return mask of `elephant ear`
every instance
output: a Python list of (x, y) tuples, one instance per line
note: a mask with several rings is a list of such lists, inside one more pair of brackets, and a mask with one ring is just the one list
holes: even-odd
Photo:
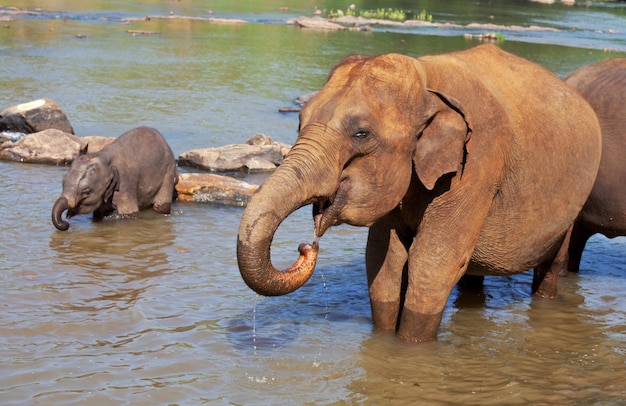
[(112, 177), (111, 181), (107, 187), (104, 194), (103, 198), (105, 202), (109, 202), (112, 199), (114, 192), (119, 190), (119, 175), (118, 170), (113, 165), (111, 168), (112, 173)]
[(416, 172), (420, 180), (428, 190), (432, 190), (437, 180), (442, 176), (448, 173), (456, 172), (464, 166), (466, 152), (465, 145), (470, 140), (471, 126), (470, 119), (459, 102), (434, 90), (428, 90), (429, 101), (433, 108), (428, 120), (426, 126), (418, 138), (413, 159)]

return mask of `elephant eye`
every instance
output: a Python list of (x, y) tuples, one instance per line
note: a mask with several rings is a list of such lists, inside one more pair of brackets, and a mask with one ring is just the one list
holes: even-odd
[(365, 130), (360, 130), (353, 134), (353, 138), (358, 139), (364, 139), (368, 137), (369, 135), (369, 131)]
[(89, 195), (91, 193), (91, 189), (89, 188), (85, 188), (84, 190), (83, 188), (82, 194), (85, 195)]

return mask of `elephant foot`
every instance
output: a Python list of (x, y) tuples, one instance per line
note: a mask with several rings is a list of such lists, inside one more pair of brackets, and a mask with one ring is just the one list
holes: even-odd
[(153, 210), (158, 213), (165, 214), (170, 214), (171, 210), (171, 202), (168, 202), (160, 204), (157, 203), (153, 204)]
[(437, 337), (437, 332), (443, 315), (443, 311), (435, 314), (428, 314), (418, 313), (405, 308), (404, 307), (402, 314), (399, 328), (397, 334), (399, 338), (409, 341), (422, 342), (435, 341)]
[(384, 330), (395, 330), (398, 322), (399, 306), (400, 306), (399, 301), (389, 302), (384, 302), (371, 300), (372, 319), (375, 327)]

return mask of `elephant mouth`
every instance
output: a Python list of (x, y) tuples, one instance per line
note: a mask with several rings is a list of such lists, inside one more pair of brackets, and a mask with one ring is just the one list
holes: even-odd
[(340, 225), (342, 222), (340, 218), (340, 214), (343, 206), (341, 196), (343, 196), (342, 188), (340, 188), (334, 195), (327, 197), (320, 197), (313, 205), (313, 216), (315, 228), (315, 235), (316, 239), (322, 237), (327, 230), (332, 226)]
[(315, 230), (315, 235), (316, 239), (322, 236), (330, 225), (322, 226), (322, 222), (324, 211), (328, 206), (328, 199), (320, 199), (319, 201), (313, 204), (313, 215)]

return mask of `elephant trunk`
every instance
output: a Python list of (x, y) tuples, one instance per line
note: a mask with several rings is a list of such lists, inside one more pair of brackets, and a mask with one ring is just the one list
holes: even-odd
[[(237, 259), (242, 278), (251, 289), (260, 294), (267, 296), (274, 296), (287, 294), (301, 287), (311, 276), (315, 267), (319, 247), (316, 239), (321, 235), (316, 228), (315, 242), (308, 244), (300, 244), (299, 249), (300, 255), (294, 264), (286, 270), (278, 270), (272, 265), (270, 250), (274, 234), (283, 220), (300, 207), (316, 202), (319, 196), (332, 194), (334, 185), (333, 180), (339, 177), (330, 170), (331, 165), (318, 162), (311, 156), (324, 156), (324, 154), (310, 154), (297, 143), (281, 165), (264, 183), (251, 199), (243, 214), (240, 225), (237, 244)], [(320, 166), (326, 169), (326, 173), (319, 173)]]
[(62, 219), (63, 212), (69, 208), (69, 204), (67, 198), (61, 196), (55, 203), (53, 207), (52, 212), (51, 218), (54, 225), (57, 229), (64, 231), (69, 228), (69, 223)]

